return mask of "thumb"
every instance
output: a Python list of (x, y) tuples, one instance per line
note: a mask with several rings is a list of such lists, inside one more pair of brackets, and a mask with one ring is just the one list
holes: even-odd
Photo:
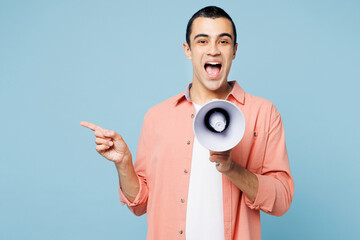
[(116, 137), (116, 132), (112, 130), (104, 130), (103, 133), (105, 137), (114, 138)]
[(119, 134), (112, 130), (105, 130), (104, 134), (105, 136), (113, 139), (115, 143), (116, 142), (123, 141), (123, 139), (120, 134)]

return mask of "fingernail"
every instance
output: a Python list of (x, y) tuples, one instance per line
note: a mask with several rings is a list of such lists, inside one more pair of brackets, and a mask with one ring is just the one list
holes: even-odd
[(112, 146), (113, 144), (113, 142), (109, 142), (109, 145)]

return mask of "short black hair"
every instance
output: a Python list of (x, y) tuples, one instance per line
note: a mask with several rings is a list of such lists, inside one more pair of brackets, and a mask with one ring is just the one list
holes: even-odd
[(190, 48), (190, 36), (192, 29), (192, 25), (194, 20), (199, 17), (203, 17), (210, 18), (214, 19), (223, 17), (224, 18), (229, 19), (232, 24), (233, 31), (234, 35), (234, 48), (236, 43), (237, 37), (235, 25), (233, 21), (229, 15), (222, 9), (218, 7), (214, 6), (208, 6), (201, 9), (194, 14), (189, 21), (187, 25), (186, 32), (186, 41)]

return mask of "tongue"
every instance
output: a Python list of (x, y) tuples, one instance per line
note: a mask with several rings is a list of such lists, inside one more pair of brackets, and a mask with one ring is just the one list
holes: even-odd
[(208, 75), (213, 78), (218, 76), (220, 72), (220, 67), (218, 66), (207, 65), (205, 69)]

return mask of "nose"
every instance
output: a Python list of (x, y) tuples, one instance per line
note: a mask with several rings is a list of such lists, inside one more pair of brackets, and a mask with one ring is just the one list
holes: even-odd
[(215, 56), (220, 55), (220, 51), (216, 43), (217, 42), (213, 42), (215, 43), (209, 44), (208, 52), (207, 50), (208, 55)]

